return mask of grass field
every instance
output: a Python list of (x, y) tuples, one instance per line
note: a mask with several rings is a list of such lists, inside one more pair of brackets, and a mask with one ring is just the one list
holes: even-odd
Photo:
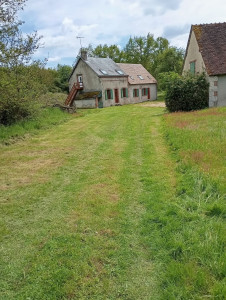
[(7, 143), (5, 136), (0, 147), (0, 196), (1, 210), (0, 233), (1, 248), (0, 263), (1, 276), (0, 281), (0, 299), (154, 299), (224, 299), (225, 291), (224, 223), (225, 153), (225, 109), (210, 110), (194, 113), (165, 115), (165, 108), (147, 107), (138, 104), (97, 110), (88, 110), (80, 114), (80, 118), (72, 116), (62, 122), (58, 121), (47, 128), (40, 125), (40, 130), (24, 139), (19, 140), (15, 143)]

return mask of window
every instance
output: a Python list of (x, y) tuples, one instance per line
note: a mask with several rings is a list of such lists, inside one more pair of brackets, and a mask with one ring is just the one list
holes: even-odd
[(218, 86), (218, 81), (214, 81), (214, 86)]
[(122, 88), (121, 91), (121, 97), (123, 98), (124, 97), (128, 97), (128, 89), (126, 88)]
[(139, 89), (133, 89), (133, 97), (139, 97)]
[(101, 73), (105, 75), (108, 75), (107, 71), (100, 69)]
[(106, 89), (105, 92), (105, 100), (113, 99), (113, 91), (110, 89)]
[(121, 75), (125, 75), (124, 74), (121, 70), (116, 70), (117, 73)]
[(216, 91), (214, 91), (214, 96), (217, 97), (218, 96), (218, 92)]
[(132, 76), (129, 77), (133, 80), (134, 80), (134, 77)]
[(193, 62), (190, 62), (190, 71), (194, 76), (195, 72), (195, 66), (196, 62), (195, 61), (191, 61)]
[(79, 83), (83, 83), (83, 79), (82, 75), (77, 75), (77, 80)]
[(143, 88), (142, 91), (142, 96), (147, 96), (148, 94), (148, 88)]
[(140, 75), (136, 75), (142, 80), (144, 80), (144, 78)]

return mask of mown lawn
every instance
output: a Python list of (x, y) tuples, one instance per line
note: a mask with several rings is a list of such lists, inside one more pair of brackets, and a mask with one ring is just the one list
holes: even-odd
[[(73, 117), (62, 123), (51, 127), (14, 144), (1, 144), (0, 202), (1, 206), (0, 236), (1, 246), (0, 267), (1, 271), (0, 288), (0, 299), (165, 299), (224, 299), (224, 232), (223, 228), (224, 198), (223, 165), (214, 164), (218, 171), (203, 168), (201, 164), (192, 161), (192, 154), (185, 144), (187, 127), (176, 126), (177, 116), (165, 116), (165, 108), (145, 107), (138, 104), (99, 110), (86, 111), (81, 118)], [(224, 139), (219, 131), (226, 123), (215, 115), (216, 126), (212, 128), (220, 143), (213, 141), (207, 147), (223, 147)], [(205, 144), (204, 139), (200, 140), (191, 137), (189, 144)], [(197, 134), (202, 125), (195, 129)]]

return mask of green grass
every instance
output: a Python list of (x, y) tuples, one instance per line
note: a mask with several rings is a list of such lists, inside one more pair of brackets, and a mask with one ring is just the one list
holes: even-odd
[(225, 188), (226, 176), (226, 132), (225, 128), (226, 108), (219, 108), (217, 109), (206, 109), (204, 110), (186, 113), (178, 113), (168, 114), (166, 117), (167, 127), (166, 132), (166, 136), (170, 144), (184, 164), (188, 166), (192, 166), (206, 175), (218, 183), (225, 193), (226, 192)]
[(158, 91), (157, 97), (157, 101), (161, 101), (165, 102), (165, 92), (164, 91), (160, 91), (159, 93)]
[(35, 134), (39, 132), (41, 129), (51, 128), (49, 127), (55, 126), (70, 119), (70, 115), (64, 112), (57, 108), (44, 108), (46, 109), (42, 109), (35, 119), (28, 120), (17, 122), (17, 123), (10, 126), (6, 126), (0, 125), (0, 143), (7, 143), (5, 144), (17, 142), (15, 141), (22, 139), (23, 139), (27, 136), (25, 135)]
[(130, 105), (99, 110), (88, 110), (79, 113), (82, 118), (71, 116), (68, 121), (49, 128), (16, 143), (7, 145), (1, 144), (1, 159), (0, 188), (1, 218), (0, 229), (1, 253), (0, 266), (1, 272), (0, 299), (154, 299), (224, 299), (223, 214), (223, 199), (222, 184), (219, 178), (204, 173), (201, 168), (185, 163), (179, 149), (183, 146), (183, 128), (175, 141), (173, 131), (177, 130), (171, 116), (164, 118), (164, 108), (148, 107)]

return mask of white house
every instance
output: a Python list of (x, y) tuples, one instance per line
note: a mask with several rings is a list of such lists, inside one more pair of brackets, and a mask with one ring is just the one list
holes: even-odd
[(69, 94), (65, 104), (71, 106), (74, 104), (79, 108), (86, 108), (107, 107), (116, 105), (120, 105), (132, 103), (137, 103), (149, 100), (157, 100), (157, 82), (153, 76), (140, 64), (118, 64), (109, 58), (103, 58), (87, 57), (87, 53), (83, 51), (81, 56), (74, 67), (69, 79)]
[(205, 72), (210, 85), (209, 92), (209, 107), (218, 106), (226, 106), (226, 22), (222, 23), (206, 24), (196, 25), (192, 25), (191, 28), (186, 51), (183, 69), (183, 74), (189, 71), (193, 73), (192, 74)]

